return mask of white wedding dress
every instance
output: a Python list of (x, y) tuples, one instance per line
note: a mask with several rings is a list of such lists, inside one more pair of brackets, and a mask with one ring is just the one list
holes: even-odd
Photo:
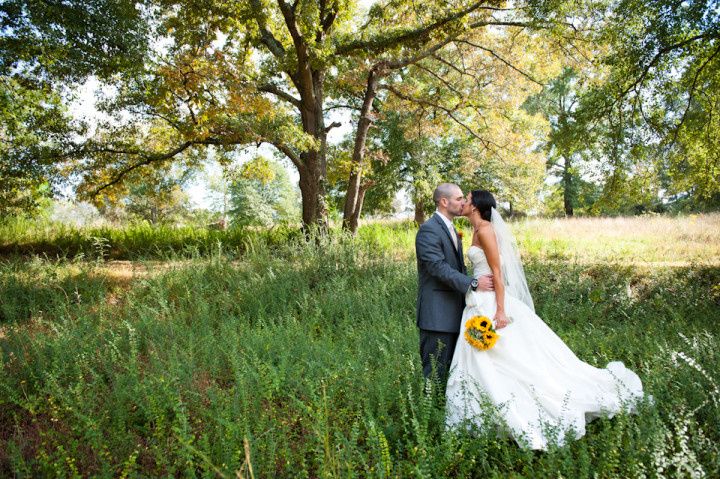
[[(465, 324), (470, 317), (477, 315), (493, 318), (496, 311), (495, 292), (471, 292), (467, 294), (460, 334), (454, 354), (446, 391), (447, 398), (446, 421), (449, 428), (469, 422), (481, 427), (493, 427), (503, 434), (510, 434), (520, 445), (534, 449), (546, 449), (549, 443), (562, 444), (568, 432), (577, 438), (584, 435), (587, 421), (600, 416), (611, 416), (623, 409), (632, 411), (636, 402), (643, 394), (640, 378), (620, 362), (610, 362), (605, 369), (599, 369), (581, 361), (549, 327), (525, 303), (505, 293), (505, 313), (512, 320), (511, 324), (497, 331), (500, 337), (494, 347), (487, 351), (480, 351), (472, 347), (464, 338)], [(474, 276), (491, 274), (483, 249), (472, 245), (467, 252), (473, 266)]]

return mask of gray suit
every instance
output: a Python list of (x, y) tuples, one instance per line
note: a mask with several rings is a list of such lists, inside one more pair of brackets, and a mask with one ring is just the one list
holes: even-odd
[(426, 378), (431, 375), (434, 361), (439, 377), (445, 379), (451, 362), (460, 329), (461, 316), (465, 305), (464, 297), (473, 279), (467, 276), (463, 256), (461, 240), (458, 236), (458, 247), (456, 251), (449, 231), (436, 212), (428, 221), (421, 225), (416, 236), (416, 251), (418, 275), (417, 324), (420, 330), (420, 350), (423, 366), (423, 371)]

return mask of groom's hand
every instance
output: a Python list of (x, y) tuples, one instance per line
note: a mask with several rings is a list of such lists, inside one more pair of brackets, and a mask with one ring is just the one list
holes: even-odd
[(477, 291), (494, 291), (493, 275), (478, 276), (478, 284)]

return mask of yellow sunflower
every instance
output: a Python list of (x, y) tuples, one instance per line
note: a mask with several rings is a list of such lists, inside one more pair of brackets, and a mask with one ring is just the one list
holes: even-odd
[(470, 345), (481, 351), (487, 350), (493, 347), (497, 341), (499, 337), (493, 328), (491, 320), (484, 316), (473, 316), (467, 321), (464, 336)]

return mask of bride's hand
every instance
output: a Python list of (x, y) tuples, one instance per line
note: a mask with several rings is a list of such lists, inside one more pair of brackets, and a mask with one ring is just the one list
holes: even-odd
[(495, 328), (499, 330), (503, 328), (509, 324), (510, 322), (509, 318), (506, 316), (504, 312), (497, 312), (494, 318), (495, 324)]
[(493, 277), (490, 273), (490, 275), (484, 275), (478, 276), (478, 284), (477, 291), (494, 291), (494, 286)]

